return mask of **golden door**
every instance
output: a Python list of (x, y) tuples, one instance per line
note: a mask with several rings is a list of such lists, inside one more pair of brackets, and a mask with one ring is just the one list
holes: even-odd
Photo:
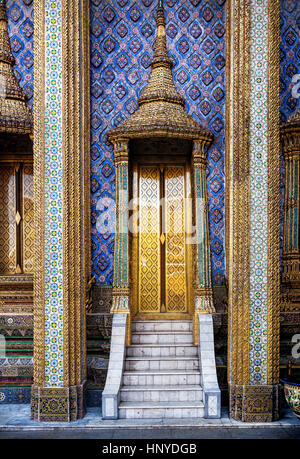
[(186, 318), (189, 313), (189, 292), (187, 287), (189, 274), (188, 264), (189, 254), (189, 249), (186, 243), (186, 239), (189, 228), (190, 215), (186, 198), (190, 195), (190, 173), (186, 165), (145, 165), (138, 164), (134, 165), (133, 194), (136, 204), (135, 209), (137, 218), (135, 222), (132, 250), (133, 270), (133, 300), (135, 313), (140, 317), (159, 319), (167, 318)]

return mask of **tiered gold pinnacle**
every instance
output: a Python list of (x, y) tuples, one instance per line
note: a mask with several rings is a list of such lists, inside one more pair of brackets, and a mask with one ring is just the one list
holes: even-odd
[(147, 86), (142, 92), (138, 102), (140, 106), (147, 103), (154, 102), (167, 102), (180, 105), (184, 107), (185, 103), (183, 97), (179, 95), (175, 88), (171, 68), (172, 70), (173, 64), (168, 54), (167, 48), (165, 26), (165, 17), (163, 7), (159, 6), (157, 14), (157, 36), (154, 56), (151, 65), (152, 70), (150, 79)]
[(138, 101), (139, 109), (127, 120), (121, 125), (111, 130), (109, 136), (111, 140), (124, 136), (128, 138), (157, 137), (171, 137), (184, 138), (192, 140), (200, 139), (209, 142), (213, 139), (210, 132), (202, 127), (194, 118), (186, 113), (184, 98), (176, 91), (172, 73), (172, 61), (168, 54), (167, 47), (165, 25), (165, 16), (162, 1), (159, 1), (157, 16), (157, 35), (154, 55), (151, 65), (151, 75), (147, 85), (142, 91)]
[(26, 104), (25, 96), (17, 81), (13, 71), (13, 67), (15, 62), (11, 49), (8, 32), (8, 23), (6, 9), (6, 0), (0, 0), (0, 132), (10, 133), (29, 134), (32, 132), (32, 116), (30, 111)]

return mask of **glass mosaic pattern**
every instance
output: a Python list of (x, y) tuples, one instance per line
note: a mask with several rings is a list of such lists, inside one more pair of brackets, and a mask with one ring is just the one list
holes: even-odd
[(45, 218), (45, 386), (63, 387), (63, 303), (62, 278), (62, 258), (63, 254), (62, 237), (62, 222), (63, 218), (62, 211), (62, 60), (61, 37), (61, 1), (46, 0), (45, 5), (45, 64), (46, 68), (45, 89), (45, 193), (45, 207), (46, 211)]
[(250, 55), (251, 63), (250, 98), (251, 102), (250, 115), (250, 174), (251, 178), (250, 187), (250, 359), (250, 384), (266, 384), (267, 372), (267, 264), (268, 232), (267, 228), (268, 216), (268, 201), (267, 196), (268, 186), (267, 175), (268, 151), (268, 140), (267, 136), (268, 126), (267, 120), (268, 110), (267, 104), (268, 96), (268, 82), (267, 77), (268, 57), (268, 17), (267, 13), (268, 3), (260, 0), (251, 0), (251, 46)]
[[(140, 90), (144, 87), (149, 76), (155, 36), (155, 19), (157, 2), (153, 0), (144, 0), (137, 2), (130, 0), (120, 0), (106, 1), (90, 0), (91, 10), (91, 193), (92, 219), (92, 270), (99, 285), (112, 285), (113, 265), (114, 235), (104, 230), (100, 232), (97, 223), (101, 219), (101, 214), (113, 206), (115, 179), (112, 147), (107, 141), (107, 131), (129, 117), (137, 108), (137, 101)], [(224, 85), (225, 69), (225, 26), (225, 0), (211, 0), (204, 2), (197, 0), (181, 1), (167, 0), (164, 2), (167, 21), (166, 31), (169, 51), (175, 63), (173, 70), (177, 89), (185, 97), (188, 112), (204, 125), (210, 128), (216, 137), (209, 154), (208, 169), (208, 190), (213, 282), (217, 284), (223, 283), (224, 269), (224, 111), (225, 91)]]
[(7, 12), (8, 16), (9, 32), (11, 43), (12, 52), (16, 60), (15, 73), (20, 85), (23, 89), (27, 97), (30, 108), (33, 106), (33, 67), (34, 63), (33, 42), (34, 31), (33, 16), (33, 0), (7, 0)]

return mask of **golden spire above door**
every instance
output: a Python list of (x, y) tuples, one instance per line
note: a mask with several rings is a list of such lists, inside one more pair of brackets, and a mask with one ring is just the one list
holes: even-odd
[(130, 139), (133, 138), (164, 137), (181, 138), (192, 140), (200, 140), (206, 143), (210, 143), (212, 139), (212, 134), (201, 126), (194, 118), (186, 113), (184, 99), (176, 90), (173, 78), (172, 71), (173, 63), (168, 54), (165, 27), (165, 15), (162, 1), (159, 1), (158, 6), (156, 22), (157, 28), (157, 35), (154, 54), (151, 65), (151, 74), (147, 85), (141, 92), (138, 102), (139, 108), (131, 117), (122, 124), (109, 132), (109, 138), (112, 140), (122, 137)]

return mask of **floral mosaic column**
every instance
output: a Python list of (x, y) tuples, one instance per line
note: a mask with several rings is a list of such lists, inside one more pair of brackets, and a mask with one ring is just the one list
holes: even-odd
[(264, 422), (278, 419), (279, 375), (279, 183), (279, 0), (252, 0), (248, 2), (233, 0), (227, 6), (227, 128), (226, 186), (227, 190), (227, 267), (228, 289), (228, 372), (230, 395), (230, 416), (235, 419), (250, 422)]
[(128, 263), (128, 139), (119, 139), (114, 141), (115, 168), (116, 180), (115, 187), (116, 193), (115, 210), (115, 237), (114, 260), (113, 297), (113, 301), (111, 313), (129, 313), (129, 294)]
[(206, 142), (195, 141), (194, 143), (192, 156), (193, 160), (193, 170), (195, 194), (195, 210), (197, 242), (195, 246), (197, 259), (196, 264), (195, 310), (194, 323), (194, 343), (198, 345), (198, 314), (208, 313), (210, 314), (215, 312), (213, 301), (213, 296), (211, 276), (210, 238), (209, 229), (207, 192), (206, 169)]
[(88, 61), (89, 45), (88, 20), (89, 14), (88, 3), (83, 0), (72, 1), (72, 8), (67, 0), (40, 0), (34, 4), (35, 26), (35, 82), (34, 135), (35, 227), (34, 335), (34, 385), (32, 389), (32, 418), (39, 421), (72, 421), (84, 415), (84, 394), (86, 366), (85, 361), (85, 312), (86, 288), (89, 277), (89, 169), (89, 128)]
[(203, 142), (195, 141), (193, 151), (193, 168), (196, 203), (196, 217), (197, 239), (197, 280), (195, 296), (195, 313), (211, 313), (216, 312), (213, 303), (211, 275), (210, 243), (208, 213), (207, 187), (206, 174), (206, 154), (205, 149), (207, 145)]

